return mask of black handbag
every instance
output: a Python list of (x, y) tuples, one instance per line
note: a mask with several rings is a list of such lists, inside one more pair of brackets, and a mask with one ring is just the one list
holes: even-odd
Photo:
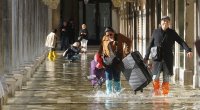
[(166, 38), (166, 33), (161, 43), (157, 46), (152, 47), (151, 50), (151, 56), (153, 61), (161, 61), (162, 59), (162, 44), (165, 38)]

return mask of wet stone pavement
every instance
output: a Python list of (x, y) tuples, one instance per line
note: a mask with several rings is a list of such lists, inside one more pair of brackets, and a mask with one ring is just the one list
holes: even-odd
[(30, 81), (28, 81), (26, 86), (23, 86), (22, 91), (18, 91), (15, 93), (15, 97), (9, 98), (7, 104), (3, 106), (3, 110), (173, 110), (200, 110), (200, 89), (193, 89), (189, 86), (184, 87), (177, 85), (171, 85), (171, 91), (169, 96), (161, 97), (163, 96), (158, 97), (152, 96), (152, 84), (145, 88), (143, 93), (139, 92), (135, 95), (122, 75), (122, 82), (121, 80), (123, 91), (119, 94), (114, 94), (109, 97), (105, 95), (105, 85), (103, 85), (103, 88), (98, 90), (93, 88), (87, 78), (85, 77), (89, 75), (90, 60), (91, 61), (95, 52), (90, 52), (81, 55), (81, 60), (71, 63), (70, 63), (63, 58), (61, 52), (58, 52), (58, 58), (54, 61), (50, 61), (46, 59), (37, 70), (33, 76)]

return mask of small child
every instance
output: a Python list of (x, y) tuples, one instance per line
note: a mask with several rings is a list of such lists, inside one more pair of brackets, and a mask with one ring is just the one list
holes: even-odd
[(93, 87), (98, 86), (100, 86), (100, 88), (105, 81), (105, 71), (103, 67), (102, 61), (103, 61), (100, 55), (101, 54), (96, 53), (94, 57), (94, 61), (93, 59), (90, 64), (91, 64), (90, 71), (90, 76), (86, 77), (91, 81)]
[(64, 57), (71, 61), (76, 61), (74, 60), (80, 59), (79, 53), (80, 51), (80, 46), (79, 42), (75, 42), (72, 46), (67, 49), (63, 54), (63, 58)]
[(56, 54), (55, 50), (56, 46), (56, 42), (57, 38), (56, 39), (57, 36), (56, 35), (57, 29), (53, 29), (51, 33), (49, 33), (46, 39), (45, 46), (49, 48), (50, 50), (48, 56), (49, 59), (52, 60), (56, 58)]

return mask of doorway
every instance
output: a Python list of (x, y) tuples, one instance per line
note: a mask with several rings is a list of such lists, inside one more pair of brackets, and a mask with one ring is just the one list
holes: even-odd
[(79, 26), (81, 29), (81, 24), (85, 23), (87, 25), (88, 33), (89, 31), (88, 40), (89, 40), (88, 43), (90, 45), (99, 45), (101, 39), (104, 33), (105, 27), (112, 26), (111, 21), (111, 2), (90, 2), (87, 4), (86, 5), (83, 1), (79, 1)]

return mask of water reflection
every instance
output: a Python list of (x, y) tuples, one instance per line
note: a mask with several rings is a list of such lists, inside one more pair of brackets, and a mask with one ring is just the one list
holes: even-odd
[(46, 60), (48, 61), (45, 62), (46, 66), (45, 64), (46, 70), (47, 71), (55, 71), (55, 62), (51, 61)]
[(163, 97), (161, 98), (156, 98), (152, 99), (153, 109), (154, 110), (170, 110), (170, 104), (168, 99)]
[(81, 76), (83, 77), (88, 75), (90, 66), (89, 65), (88, 63), (91, 61), (87, 60), (87, 54), (86, 53), (82, 53), (81, 56)]
[(51, 61), (55, 61), (56, 57), (48, 57), (48, 60)]

